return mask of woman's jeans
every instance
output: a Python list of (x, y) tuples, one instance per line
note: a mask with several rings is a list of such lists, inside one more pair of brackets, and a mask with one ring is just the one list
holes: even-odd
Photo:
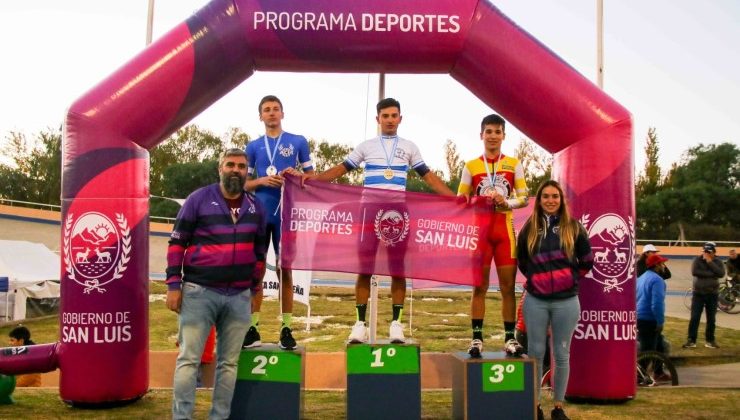
[(551, 328), (552, 340), (551, 350), (554, 358), (554, 379), (553, 388), (555, 401), (564, 401), (569, 375), (569, 364), (571, 339), (579, 319), (580, 309), (580, 304), (577, 296), (569, 298), (550, 300), (540, 299), (528, 293), (523, 305), (523, 313), (527, 331), (529, 356), (537, 360), (537, 379), (542, 378), (543, 359), (545, 352), (548, 328)]

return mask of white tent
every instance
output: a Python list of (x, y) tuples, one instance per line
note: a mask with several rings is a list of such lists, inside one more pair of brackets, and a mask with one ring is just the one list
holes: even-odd
[[(8, 277), (8, 291), (0, 294), (0, 305), (5, 305), (1, 315), (16, 320), (26, 319), (26, 298), (58, 298), (60, 294), (60, 257), (42, 244), (23, 241), (0, 240), (0, 277)], [(9, 303), (13, 307), (12, 318), (10, 312)]]

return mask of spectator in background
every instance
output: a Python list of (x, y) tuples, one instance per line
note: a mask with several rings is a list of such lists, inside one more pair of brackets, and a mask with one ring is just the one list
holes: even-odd
[(661, 273), (668, 259), (654, 253), (647, 258), (647, 269), (637, 280), (637, 302), (636, 306), (637, 326), (637, 336), (641, 351), (655, 351), (662, 346), (662, 334), (665, 318), (665, 307), (666, 285)]
[[(15, 347), (35, 345), (36, 343), (31, 340), (31, 333), (27, 327), (20, 325), (11, 330), (9, 333), (9, 342), (10, 346)], [(31, 373), (29, 374), (16, 375), (16, 387), (41, 387), (41, 373)]]
[[(660, 252), (653, 244), (646, 244), (643, 248), (643, 252), (639, 257), (636, 264), (637, 277), (640, 277), (647, 269), (647, 260), (649, 256), (654, 255)], [(659, 274), (665, 280), (671, 278), (671, 273), (667, 266), (663, 263), (663, 268)]]
[(692, 264), (693, 288), (691, 310), (691, 316), (688, 328), (688, 339), (682, 348), (695, 348), (701, 314), (704, 309), (706, 314), (705, 347), (712, 348), (719, 348), (715, 339), (715, 326), (718, 303), (719, 279), (725, 275), (724, 265), (716, 255), (716, 245), (712, 242), (704, 243), (702, 254), (694, 259)]
[(729, 252), (729, 258), (725, 261), (726, 271), (727, 276), (729, 276), (731, 281), (734, 285), (740, 283), (740, 259), (738, 259), (737, 254), (735, 249), (731, 249)]

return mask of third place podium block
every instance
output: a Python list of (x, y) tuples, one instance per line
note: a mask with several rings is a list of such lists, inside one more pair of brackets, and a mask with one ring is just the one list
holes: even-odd
[(472, 358), (466, 353), (455, 353), (453, 364), (453, 419), (515, 419), (527, 420), (536, 418), (536, 387), (539, 382), (535, 380), (536, 372), (534, 359), (508, 357), (502, 352), (484, 352), (481, 358)]
[(348, 344), (346, 353), (347, 371), (347, 419), (355, 420), (362, 419), (419, 419), (421, 415), (420, 349), (417, 343), (392, 344), (384, 339), (375, 344)]
[(304, 350), (301, 346), (291, 351), (282, 350), (277, 345), (271, 344), (255, 348), (245, 349), (241, 352), (237, 370), (237, 379), (231, 406), (231, 419), (298, 419), (303, 417), (304, 359)]

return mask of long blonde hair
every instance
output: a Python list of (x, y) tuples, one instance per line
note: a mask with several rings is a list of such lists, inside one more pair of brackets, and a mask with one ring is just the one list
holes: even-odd
[(557, 189), (560, 195), (561, 203), (558, 210), (559, 222), (560, 247), (565, 253), (569, 259), (573, 258), (575, 241), (580, 229), (578, 222), (571, 217), (562, 188), (556, 180), (546, 180), (538, 188), (533, 211), (526, 223), (529, 230), (527, 236), (527, 247), (530, 256), (534, 255), (536, 247), (540, 239), (540, 231), (544, 236), (546, 227), (544, 221), (546, 216), (541, 205), (541, 199), (544, 188), (549, 187), (553, 187)]

